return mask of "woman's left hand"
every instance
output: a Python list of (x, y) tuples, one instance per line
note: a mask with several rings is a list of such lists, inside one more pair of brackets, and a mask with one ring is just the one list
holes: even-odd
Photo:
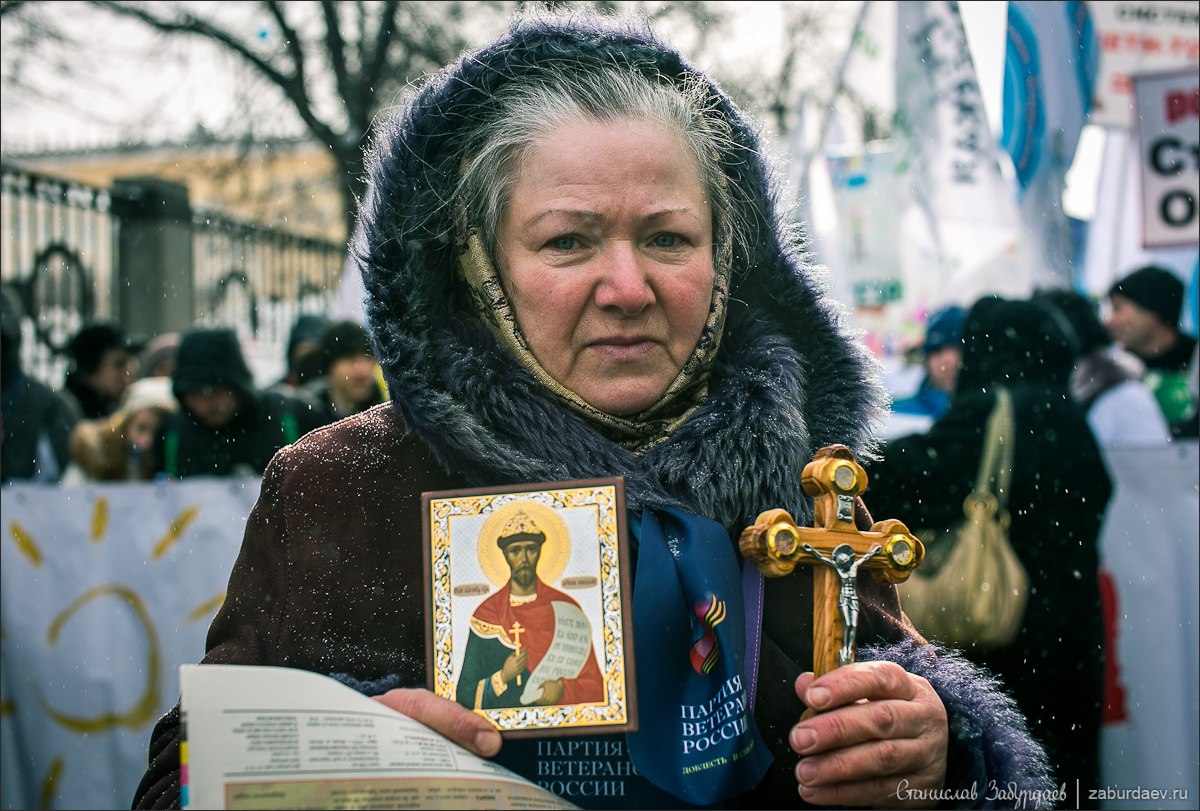
[(373, 697), (376, 701), (414, 719), (454, 742), (483, 757), (492, 757), (498, 753), (502, 743), (500, 734), (491, 722), (482, 716), (454, 702), (439, 696), (424, 688), (399, 688)]
[(928, 807), (938, 805), (937, 793), (944, 785), (949, 734), (946, 708), (928, 681), (889, 662), (862, 662), (839, 667), (816, 679), (811, 671), (798, 677), (795, 686), (798, 696), (818, 714), (795, 725), (788, 736), (791, 749), (803, 756), (796, 768), (800, 796), (807, 802), (819, 806)]

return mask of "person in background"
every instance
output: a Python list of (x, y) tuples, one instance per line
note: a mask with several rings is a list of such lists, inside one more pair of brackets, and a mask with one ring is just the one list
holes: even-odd
[(1200, 435), (1200, 411), (1189, 385), (1189, 369), (1196, 359), (1197, 338), (1180, 330), (1179, 323), (1184, 297), (1184, 284), (1172, 271), (1149, 264), (1137, 269), (1113, 284), (1108, 292), (1109, 311), (1104, 323), (1115, 341), (1141, 359), (1147, 368), (1145, 383), (1154, 394), (1175, 436), (1194, 437)]
[(883, 458), (865, 466), (870, 481), (866, 497), (877, 515), (898, 516), (913, 530), (950, 528), (964, 518), (964, 499), (973, 489), (982, 455), (986, 426), (1001, 386), (1012, 394), (1016, 438), (1007, 507), (1011, 520), (1009, 538), (1029, 577), (1029, 597), (1022, 626), (1010, 646), (992, 650), (966, 649), (965, 655), (1002, 679), (1031, 723), (1032, 732), (1045, 746), (1059, 783), (1097, 785), (1103, 666), (1103, 639), (1099, 584), (1099, 533), (1112, 491), (1112, 482), (1090, 427), (1068, 391), (1073, 362), (1071, 341), (1047, 308), (1032, 302), (988, 296), (973, 304), (964, 322), (962, 363), (953, 404), (928, 432), (889, 441)]
[(283, 393), (257, 390), (234, 330), (226, 328), (197, 328), (184, 333), (178, 349), (172, 387), (181, 409), (167, 416), (154, 446), (159, 471), (171, 477), (206, 475), (260, 475), (276, 451), (324, 423), (319, 413), (306, 402)]
[(894, 400), (882, 432), (885, 440), (909, 434), (927, 431), (936, 419), (946, 411), (952, 398), (961, 361), (961, 333), (965, 310), (957, 306), (950, 306), (935, 312), (930, 316), (920, 353), (922, 370), (918, 386), (911, 394)]
[(81, 328), (72, 338), (68, 348), (71, 365), (61, 392), (81, 419), (94, 419), (109, 416), (116, 408), (124, 391), (133, 380), (136, 366), (134, 347), (117, 325), (103, 322), (89, 324)]
[(7, 288), (0, 296), (3, 309), (0, 315), (0, 389), (3, 404), (0, 416), (0, 482), (6, 483), (20, 480), (53, 483), (60, 479), (70, 463), (69, 439), (78, 416), (73, 407), (57, 392), (24, 372), (20, 355), (22, 340), (20, 306)]
[(138, 371), (137, 375), (139, 379), (151, 377), (163, 377), (170, 378), (174, 372), (175, 362), (181, 335), (176, 332), (167, 332), (154, 337), (147, 342), (139, 355)]
[(154, 455), (155, 439), (166, 416), (178, 409), (169, 378), (157, 376), (137, 380), (125, 391), (119, 408), (109, 417), (98, 420), (84, 420), (77, 424), (71, 436), (70, 449), (74, 461), (64, 477), (64, 482), (142, 480), (152, 479), (159, 467)]
[(1084, 413), (1101, 448), (1142, 447), (1160, 446), (1171, 441), (1171, 431), (1155, 398), (1141, 381), (1146, 369), (1141, 360), (1114, 342), (1100, 319), (1095, 306), (1087, 298), (1071, 290), (1039, 290), (1033, 297), (1034, 302), (1047, 307), (1056, 318), (1061, 318), (1070, 338), (1074, 356), (1074, 368), (1070, 377), (1070, 392)]
[[(1039, 291), (1033, 297), (1033, 301), (1049, 308), (1073, 337), (1074, 367), (1070, 379), (1070, 393), (1084, 413), (1098, 445), (1102, 450), (1163, 448), (1172, 441), (1171, 430), (1155, 397), (1143, 383), (1145, 367), (1141, 360), (1114, 342), (1100, 318), (1096, 304), (1076, 291), (1060, 289)], [(1102, 537), (1099, 559), (1099, 586), (1102, 608), (1102, 616), (1106, 617), (1103, 654), (1105, 676), (1103, 694), (1104, 707), (1123, 706), (1123, 698), (1118, 694), (1120, 679), (1117, 651), (1118, 584), (1126, 577), (1112, 566), (1112, 551)]]
[(304, 385), (320, 376), (320, 359), (321, 337), (330, 324), (330, 320), (322, 315), (303, 313), (298, 315), (290, 331), (285, 353), (286, 370), (284, 376), (270, 388), (286, 394), (293, 394)]
[(317, 353), (323, 375), (305, 385), (306, 391), (326, 409), (328, 422), (333, 422), (381, 403), (386, 399), (378, 375), (377, 366), (367, 330), (359, 323), (347, 320), (332, 324), (323, 333)]
[(895, 401), (891, 409), (896, 413), (921, 415), (937, 419), (948, 409), (954, 391), (962, 357), (961, 333), (966, 313), (962, 307), (951, 306), (933, 313), (929, 319), (922, 348), (924, 375), (917, 389), (912, 395)]
[[(372, 408), (315, 431), (275, 456), (266, 473), (222, 607), (209, 631), (206, 663), (283, 665), (330, 674), (535, 781), (543, 768), (577, 765), (540, 759), (537, 740), (502, 739), (490, 720), (425, 688), (427, 619), (421, 560), (423, 491), (622, 476), (634, 566), (629, 621), (634, 632), (639, 729), (623, 735), (583, 735), (571, 741), (590, 753), (585, 768), (620, 790), (623, 808), (939, 805), (933, 791), (1011, 784), (1021, 790), (1049, 790), (1042, 753), (1007, 696), (965, 659), (926, 644), (903, 618), (894, 587), (870, 577), (860, 580), (859, 661), (815, 677), (812, 669), (812, 566), (783, 579), (740, 567), (736, 538), (766, 508), (784, 508), (806, 524), (815, 511), (799, 475), (820, 447), (837, 442), (870, 455), (887, 396), (865, 347), (844, 331), (844, 314), (812, 278), (797, 224), (777, 209), (778, 179), (756, 127), (714, 83), (635, 18), (605, 18), (573, 6), (559, 16), (535, 6), (513, 21), (504, 36), (433, 75), (396, 115), (377, 123), (351, 252), (363, 276), (367, 316), (393, 406)], [(176, 708), (152, 732), (148, 769), (135, 795), (134, 807), (169, 807), (180, 803), (180, 715)], [(697, 602), (721, 594), (720, 654), (700, 668), (692, 658)], [(724, 726), (697, 751), (693, 725), (679, 721), (701, 701)], [(580, 806), (614, 803), (574, 778), (557, 790)]]

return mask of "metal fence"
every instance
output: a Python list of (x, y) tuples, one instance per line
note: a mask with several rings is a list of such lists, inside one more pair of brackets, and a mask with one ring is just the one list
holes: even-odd
[[(192, 325), (226, 325), (236, 329), (251, 354), (282, 359), (290, 326), (301, 312), (330, 312), (346, 255), (342, 245), (241, 222), (210, 212), (191, 210), (183, 192), (183, 210), (173, 212), (176, 228), (160, 227), (149, 221), (137, 182), (121, 181), (108, 190), (3, 165), (0, 205), (0, 275), (6, 294), (18, 301), (22, 310), (22, 361), (25, 371), (57, 388), (68, 367), (67, 344), (82, 325), (97, 320), (115, 321), (136, 337), (152, 338), (129, 325), (155, 323), (164, 331), (180, 331)], [(161, 306), (163, 282), (188, 286), (185, 312), (167, 319), (147, 320), (145, 311)], [(162, 267), (163, 245), (144, 244), (166, 239), (183, 243), (165, 246), (181, 261)], [(127, 238), (136, 226), (152, 236), (149, 240), (120, 238), (124, 227)], [(137, 257), (138, 250), (157, 251), (154, 257)], [(135, 225), (130, 213), (142, 206)]]
[(329, 313), (332, 309), (345, 255), (343, 246), (238, 222), (213, 213), (195, 212), (192, 216), (194, 293), (194, 323), (235, 327), (254, 367), (262, 368), (261, 358), (275, 359), (281, 369), (288, 335), (299, 313)]
[(23, 368), (52, 386), (60, 382), (67, 363), (65, 349), (70, 338), (86, 321), (113, 318), (113, 285), (116, 224), (111, 211), (111, 197), (106, 190), (4, 167), (0, 173), (0, 232), (0, 277), (6, 290), (17, 299), (23, 311)]

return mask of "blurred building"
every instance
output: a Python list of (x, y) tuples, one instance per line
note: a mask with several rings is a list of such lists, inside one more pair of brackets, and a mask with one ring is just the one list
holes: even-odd
[(69, 150), (4, 153), (4, 164), (86, 185), (107, 188), (118, 178), (153, 177), (185, 185), (193, 207), (219, 211), (231, 218), (285, 231), (298, 235), (344, 243), (346, 237), (341, 198), (334, 179), (335, 167), (327, 149), (305, 139), (279, 139), (260, 141), (218, 139), (202, 130), (182, 143), (136, 144)]
[[(199, 325), (235, 327), (253, 360), (282, 358), (288, 330), (300, 312), (327, 312), (334, 302), (345, 258), (346, 222), (333, 161), (321, 146), (294, 138), (252, 143), (216, 139), (202, 132), (184, 142), (18, 152), (10, 148), (3, 151), (0, 218), (5, 224), (5, 238), (0, 244), (0, 282), (21, 302), (25, 313), (23, 359), (30, 374), (55, 386), (63, 378), (67, 341), (84, 324), (101, 318), (119, 323), (128, 334), (146, 338)], [(262, 372), (264, 380), (278, 375), (273, 365)]]

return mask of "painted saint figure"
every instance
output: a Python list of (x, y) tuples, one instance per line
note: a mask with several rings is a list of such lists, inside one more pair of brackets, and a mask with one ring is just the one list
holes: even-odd
[(848, 544), (840, 544), (832, 550), (832, 557), (827, 557), (806, 542), (801, 548), (832, 568), (838, 577), (840, 585), (838, 602), (843, 624), (843, 643), (838, 654), (839, 666), (848, 664), (854, 661), (854, 648), (857, 630), (858, 608), (858, 598), (856, 584), (857, 570), (862, 563), (881, 552), (882, 546), (876, 545), (860, 558), (855, 558), (853, 548)]
[[(496, 541), (510, 570), (510, 577), (506, 585), (488, 597), (474, 612), (456, 693), (458, 703), (471, 709), (496, 709), (522, 706), (522, 689), (556, 638), (556, 603), (563, 602), (581, 610), (575, 600), (541, 581), (536, 572), (546, 534), (525, 511), (519, 510), (501, 531)], [(603, 701), (602, 679), (594, 651), (590, 647), (582, 669), (576, 678), (551, 679), (541, 684), (541, 693), (530, 702), (542, 706)]]

